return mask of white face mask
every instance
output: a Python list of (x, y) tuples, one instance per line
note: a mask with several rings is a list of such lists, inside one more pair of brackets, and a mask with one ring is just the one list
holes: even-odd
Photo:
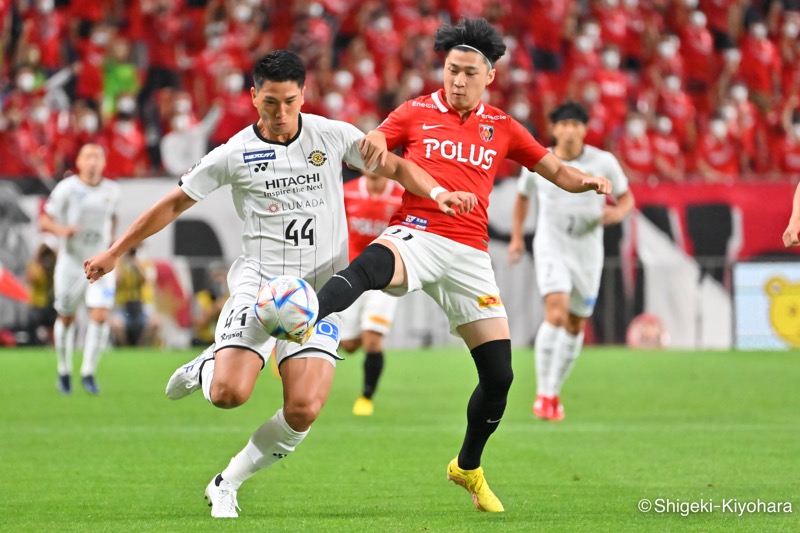
[(798, 35), (800, 33), (800, 29), (797, 24), (792, 21), (787, 21), (783, 27), (783, 32), (786, 37), (790, 39), (795, 39)]
[(756, 23), (751, 27), (751, 31), (752, 35), (758, 39), (762, 40), (767, 37), (767, 29), (765, 25), (761, 23)]
[(748, 89), (743, 85), (734, 85), (731, 89), (731, 96), (735, 101), (740, 102), (746, 101), (748, 97)]
[(599, 90), (594, 86), (589, 86), (583, 90), (582, 94), (582, 98), (585, 103), (590, 104), (594, 104), (598, 100), (599, 96)]
[(37, 10), (42, 14), (48, 14), (52, 12), (54, 8), (54, 0), (40, 0), (37, 4)]
[(696, 9), (698, 7), (699, 1), (700, 0), (684, 0), (684, 5), (688, 8), (692, 10)]
[(334, 74), (333, 79), (334, 85), (338, 88), (342, 90), (348, 90), (352, 87), (354, 80), (353, 75), (349, 71), (343, 70), (339, 70)]
[(338, 112), (343, 108), (344, 104), (344, 98), (340, 93), (336, 92), (331, 92), (324, 96), (324, 104), (326, 109), (330, 112)]
[(724, 58), (726, 63), (730, 65), (734, 65), (739, 63), (741, 59), (741, 55), (740, 51), (736, 48), (729, 48), (724, 53)]
[(50, 115), (50, 112), (47, 106), (43, 105), (40, 105), (32, 110), (31, 116), (34, 122), (41, 124), (46, 123)]
[(406, 84), (409, 90), (413, 94), (418, 94), (423, 88), (424, 84), (424, 80), (419, 76), (415, 75), (411, 75), (406, 79)]
[(632, 9), (636, 8), (639, 4), (638, 0), (624, 0), (624, 5), (629, 8)]
[(99, 121), (98, 117), (94, 114), (86, 114), (81, 118), (80, 123), (81, 129), (91, 134), (96, 132), (99, 125)]
[(720, 140), (724, 139), (727, 135), (727, 128), (724, 122), (720, 120), (712, 120), (710, 124), (710, 130), (713, 136)]
[(606, 0), (606, 4), (610, 7), (612, 8), (616, 8), (619, 4), (619, 0)]
[(589, 23), (584, 28), (584, 33), (588, 36), (594, 41), (596, 42), (600, 35), (600, 26), (594, 23)]
[(30, 92), (33, 90), (35, 83), (35, 75), (29, 72), (25, 72), (18, 75), (16, 80), (16, 84), (18, 88), (24, 92)]
[(675, 44), (671, 41), (667, 40), (659, 43), (657, 48), (659, 56), (665, 59), (670, 59), (674, 57), (676, 53), (676, 48)]
[(219, 36), (216, 36), (209, 38), (207, 42), (209, 48), (213, 50), (218, 50), (221, 48), (224, 41), (223, 37)]
[(669, 118), (664, 116), (657, 117), (656, 125), (657, 131), (662, 134), (667, 135), (671, 133), (672, 129), (672, 123)]
[(724, 119), (728, 121), (732, 121), (736, 119), (738, 115), (736, 108), (730, 105), (726, 105), (721, 108), (720, 113)]
[(517, 102), (511, 106), (509, 111), (512, 117), (521, 122), (528, 120), (530, 113), (530, 106), (523, 102)]
[(185, 114), (177, 114), (172, 118), (171, 125), (173, 130), (178, 131), (183, 131), (189, 128), (190, 122), (190, 117)]
[(233, 12), (233, 18), (239, 22), (246, 22), (250, 20), (252, 16), (252, 7), (246, 4), (238, 4), (235, 8)]
[(606, 68), (610, 70), (614, 70), (618, 68), (620, 63), (620, 57), (618, 53), (614, 51), (611, 50), (603, 52), (602, 56), (602, 60), (603, 64)]
[(308, 9), (308, 12), (311, 17), (316, 18), (321, 17), (324, 12), (324, 7), (320, 4), (315, 2), (310, 5)]
[(593, 44), (594, 40), (590, 36), (586, 35), (579, 35), (575, 41), (575, 45), (578, 50), (582, 53), (586, 53), (590, 52), (593, 48)]
[(359, 73), (363, 76), (367, 76), (374, 73), (374, 62), (370, 59), (362, 59), (357, 65), (357, 69)]
[(666, 88), (670, 91), (673, 92), (679, 91), (681, 87), (681, 83), (680, 79), (676, 76), (669, 76), (664, 80)]
[(690, 16), (690, 24), (696, 27), (701, 27), (701, 28), (706, 26), (707, 20), (706, 15), (701, 11), (693, 11)]
[(176, 113), (184, 114), (190, 112), (191, 108), (192, 108), (192, 104), (190, 100), (185, 98), (180, 99), (176, 100), (174, 107)]
[(393, 25), (392, 20), (388, 17), (383, 16), (377, 19), (374, 23), (374, 27), (379, 31), (387, 31), (392, 29)]
[(516, 84), (526, 84), (529, 80), (529, 75), (527, 70), (523, 69), (513, 69), (511, 72), (511, 81)]
[(132, 97), (123, 97), (118, 100), (117, 105), (117, 112), (131, 114), (135, 111), (136, 104), (135, 101)]
[(225, 85), (227, 89), (230, 93), (238, 93), (242, 91), (244, 84), (244, 76), (239, 73), (236, 73), (228, 75), (225, 81)]
[(792, 131), (794, 136), (796, 140), (800, 140), (800, 122), (797, 122), (792, 125)]
[(626, 123), (626, 131), (630, 137), (640, 137), (644, 134), (645, 130), (645, 125), (643, 121), (636, 119), (635, 120), (631, 120)]
[(99, 46), (104, 46), (108, 43), (110, 36), (108, 32), (102, 31), (98, 31), (93, 33), (91, 37), (91, 41), (95, 44)]

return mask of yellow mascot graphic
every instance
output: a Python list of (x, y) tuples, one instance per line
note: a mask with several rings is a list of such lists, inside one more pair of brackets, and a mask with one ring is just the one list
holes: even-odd
[(800, 282), (790, 283), (784, 277), (771, 277), (766, 283), (765, 292), (770, 298), (770, 321), (776, 334), (791, 347), (800, 347)]

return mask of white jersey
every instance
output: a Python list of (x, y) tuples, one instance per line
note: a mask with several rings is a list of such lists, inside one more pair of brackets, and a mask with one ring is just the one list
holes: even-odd
[[(544, 233), (564, 237), (584, 237), (597, 239), (602, 242), (603, 228), (601, 220), (606, 197), (591, 191), (576, 194), (565, 191), (537, 173), (523, 169), (518, 182), (518, 192), (529, 198), (536, 191), (538, 202), (538, 215), (536, 229), (537, 238)], [(577, 158), (570, 160), (561, 160), (564, 164), (574, 167), (592, 176), (605, 177), (612, 182), (612, 194), (616, 197), (628, 191), (628, 180), (616, 158), (610, 153), (585, 144), (583, 150)]]
[(78, 231), (71, 237), (61, 239), (59, 258), (63, 252), (70, 256), (82, 265), (84, 260), (105, 250), (110, 246), (112, 235), (112, 220), (117, 211), (120, 198), (120, 189), (117, 183), (103, 178), (98, 185), (92, 186), (85, 183), (77, 176), (71, 176), (58, 183), (52, 192), (44, 208), (45, 212), (61, 225), (79, 227)]
[(209, 153), (184, 175), (179, 183), (185, 193), (197, 202), (225, 184), (232, 186), (233, 203), (244, 224), (242, 232), (243, 255), (234, 267), (258, 272), (262, 279), (279, 275), (292, 275), (305, 279), (317, 290), (337, 271), (348, 265), (347, 226), (343, 197), (342, 161), (363, 169), (365, 165), (357, 146), (364, 134), (352, 125), (309, 114), (300, 114), (298, 133), (287, 142), (269, 141), (261, 136), (255, 125), (249, 126)]

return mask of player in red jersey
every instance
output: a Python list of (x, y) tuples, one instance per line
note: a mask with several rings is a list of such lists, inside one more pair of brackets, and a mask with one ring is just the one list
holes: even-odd
[(459, 455), (448, 464), (447, 478), (468, 489), (478, 510), (493, 512), (504, 511), (503, 505), (487, 485), (480, 462), (484, 446), (502, 418), (513, 377), (508, 323), (488, 254), (487, 206), (497, 169), (504, 158), (511, 158), (570, 192), (596, 191), (604, 195), (612, 190), (610, 180), (594, 177), (564, 165), (544, 148), (520, 124), (500, 109), (481, 103), (481, 95), (495, 77), (494, 63), (504, 54), (506, 48), (500, 35), (483, 19), (462, 19), (456, 26), (445, 24), (436, 31), (434, 49), (446, 53), (443, 76), (444, 89), (401, 104), (380, 126), (361, 141), (362, 156), (372, 163), (383, 159), (388, 151), (403, 146), (404, 156), (436, 177), (441, 186), (431, 191), (431, 199), (453, 188), (473, 192), (479, 203), (472, 212), (453, 221), (438, 215), (433, 201), (404, 193), (402, 205), (383, 234), (360, 254), (349, 267), (333, 276), (318, 293), (320, 306), (319, 318), (347, 308), (366, 290), (379, 289), (398, 294), (424, 289), (446, 312), (452, 332), (462, 338), (470, 350), (480, 379), (468, 403), (466, 435)]
[[(364, 378), (362, 394), (353, 405), (353, 414), (359, 416), (371, 416), (374, 410), (373, 398), (384, 366), (383, 339), (390, 330), (397, 307), (397, 298), (380, 291), (368, 291), (346, 310), (341, 313), (342, 322), (340, 347), (350, 354), (363, 347), (365, 353), (364, 368)], [(404, 189), (396, 182), (376, 174), (365, 171), (363, 176), (344, 184), (344, 200), (348, 226), (349, 255), (351, 262), (384, 231), (392, 216), (400, 206)]]

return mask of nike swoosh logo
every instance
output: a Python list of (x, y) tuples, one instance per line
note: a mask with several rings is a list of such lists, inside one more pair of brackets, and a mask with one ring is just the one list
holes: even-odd
[(489, 419), (487, 419), (487, 423), (493, 424), (495, 423), (499, 423), (502, 419), (493, 420)]
[(422, 127), (423, 130), (428, 130), (444, 126), (442, 125), (431, 125), (423, 124)]

